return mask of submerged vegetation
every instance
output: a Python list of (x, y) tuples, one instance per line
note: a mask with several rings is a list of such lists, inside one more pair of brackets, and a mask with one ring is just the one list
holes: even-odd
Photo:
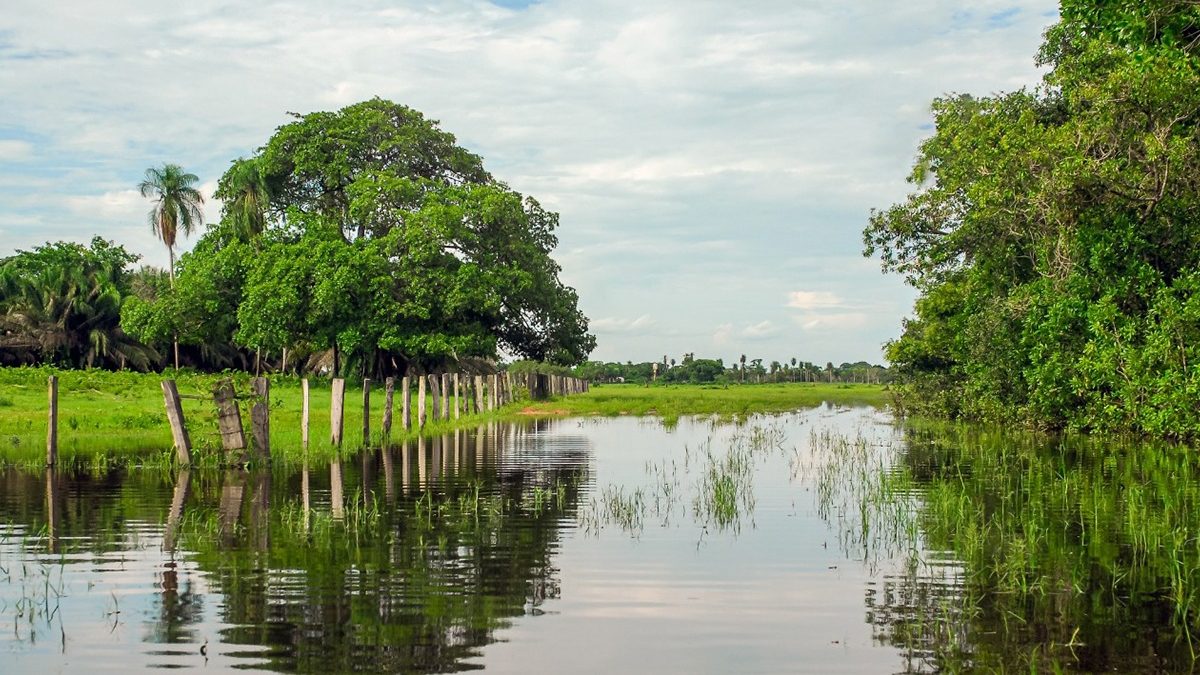
[(1003, 671), (1014, 667), (1039, 672), (1112, 670), (1177, 670), (1191, 668), (1200, 652), (1200, 462), (1188, 448), (1169, 444), (1107, 442), (1079, 437), (1052, 438), (944, 425), (909, 424), (893, 444), (874, 445), (866, 437), (826, 433), (813, 436), (815, 451), (828, 459), (817, 479), (822, 515), (836, 526), (844, 552), (867, 563), (899, 556), (904, 562), (899, 572), (884, 578), (882, 592), (869, 597), (871, 614), (882, 637), (902, 647), (923, 669)]
[(580, 524), (586, 531), (595, 533), (610, 524), (633, 536), (640, 536), (649, 519), (663, 527), (670, 526), (676, 517), (688, 517), (705, 532), (739, 532), (744, 523), (752, 523), (756, 502), (754, 477), (766, 457), (784, 452), (785, 432), (778, 426), (756, 422), (739, 429), (729, 439), (710, 435), (695, 449), (686, 448), (682, 463), (673, 460), (646, 463), (646, 475), (651, 479), (649, 484), (634, 486), (607, 484), (579, 513)]
[(880, 256), (885, 269), (902, 275), (922, 293), (901, 337), (888, 346), (888, 357), (903, 379), (901, 402), (914, 412), (1060, 428), (1132, 431), (1167, 437), (1200, 438), (1200, 338), (1200, 41), (1200, 10), (1195, 3), (1170, 0), (1098, 3), (1088, 0), (1062, 0), (1059, 23), (1048, 30), (1038, 61), (1049, 68), (1042, 87), (985, 97), (948, 96), (933, 103), (936, 132), (924, 142), (909, 180), (918, 188), (906, 201), (873, 214), (865, 234), (866, 254)]

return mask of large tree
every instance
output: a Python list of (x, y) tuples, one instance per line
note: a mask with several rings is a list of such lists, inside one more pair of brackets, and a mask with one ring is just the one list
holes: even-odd
[[(200, 322), (188, 317), (211, 308), (233, 321), (227, 338), (246, 348), (277, 354), (332, 354), (336, 371), (350, 363), (375, 373), (434, 367), (463, 359), (497, 358), (501, 350), (527, 358), (570, 364), (582, 361), (595, 345), (573, 290), (560, 282), (558, 264), (552, 259), (558, 216), (489, 176), (478, 157), (455, 144), (455, 138), (411, 108), (375, 98), (334, 112), (311, 113), (280, 127), (254, 157), (236, 162), (219, 183), (218, 193), (226, 197), (223, 222), (207, 231), (193, 252), (183, 257), (178, 294), (192, 293), (190, 301), (139, 306), (138, 327), (178, 325), (186, 343)], [(206, 280), (214, 260), (223, 273), (241, 269), (241, 276), (214, 287)], [(242, 244), (255, 230), (253, 252)], [(262, 227), (245, 226), (258, 217)]]
[(934, 102), (935, 132), (923, 145), (910, 179), (917, 189), (906, 201), (874, 214), (865, 233), (866, 253), (880, 256), (886, 270), (899, 272), (921, 291), (914, 318), (905, 323), (903, 335), (888, 346), (888, 356), (906, 378), (905, 405), (940, 413), (992, 419), (1020, 419), (1044, 426), (1132, 429), (1166, 435), (1200, 434), (1200, 413), (1192, 402), (1200, 387), (1200, 343), (1200, 104), (1200, 10), (1195, 2), (1165, 0), (1103, 3), (1067, 0), (1061, 6), (1061, 21), (1048, 31), (1039, 59), (1050, 68), (1042, 87), (987, 97), (949, 96)]

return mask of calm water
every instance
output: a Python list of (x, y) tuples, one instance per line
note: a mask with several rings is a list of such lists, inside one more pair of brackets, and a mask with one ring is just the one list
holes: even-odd
[[(542, 421), (484, 428), (324, 465), (257, 473), (126, 470), (55, 475), (0, 471), (0, 673), (125, 671), (148, 667), (300, 672), (442, 672), (484, 668), (497, 671), (894, 673), (969, 670), (1177, 671), (1191, 669), (1192, 575), (1199, 564), (1193, 489), (1153, 482), (1160, 473), (1194, 486), (1192, 465), (1166, 456), (1144, 465), (1114, 451), (1095, 463), (1058, 446), (1019, 445), (1010, 439), (903, 428), (875, 409), (825, 407), (733, 426), (686, 419), (673, 429), (638, 418)], [(986, 462), (1006, 456), (1018, 488)], [(1152, 485), (1141, 497), (1120, 493), (1122, 483)], [(1171, 560), (1156, 566), (1150, 551), (1169, 551)], [(1045, 503), (1022, 489), (1057, 494)], [(1033, 467), (1045, 453), (1045, 475)]]

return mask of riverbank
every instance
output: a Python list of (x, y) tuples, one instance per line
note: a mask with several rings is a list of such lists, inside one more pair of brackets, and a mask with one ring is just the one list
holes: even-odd
[[(174, 456), (160, 382), (169, 378), (177, 382), (197, 463), (219, 463), (222, 456), (211, 389), (218, 380), (232, 378), (238, 392), (249, 392), (249, 373), (200, 374), (185, 371), (175, 374), (64, 370), (41, 368), (0, 368), (0, 464), (38, 465), (45, 462), (47, 415), (47, 377), (55, 373), (59, 378), (58, 442), (60, 463), (171, 465)], [(726, 419), (757, 413), (781, 412), (818, 405), (826, 401), (847, 405), (886, 405), (888, 393), (881, 386), (798, 383), (723, 387), (692, 385), (653, 386), (619, 385), (594, 386), (588, 393), (535, 402), (523, 397), (494, 411), (447, 420), (430, 421), (421, 432), (402, 429), (397, 399), (391, 441), (399, 442), (522, 415), (564, 415), (577, 416), (654, 415), (672, 426), (683, 415), (713, 415)], [(358, 388), (347, 382), (344, 438), (340, 450), (330, 442), (330, 385), (328, 379), (310, 378), (310, 458), (322, 458), (363, 447), (362, 400)], [(304, 457), (300, 436), (301, 379), (274, 375), (271, 379), (271, 442), (274, 460), (297, 461)], [(372, 395), (370, 426), (373, 443), (378, 443), (384, 405), (381, 386)], [(243, 409), (243, 421), (248, 424), (249, 414)]]
[(526, 415), (605, 416), (629, 415), (661, 417), (666, 425), (673, 425), (681, 416), (710, 415), (728, 420), (758, 413), (776, 413), (816, 406), (827, 402), (842, 405), (870, 405), (880, 407), (890, 404), (890, 394), (886, 387), (879, 385), (832, 383), (785, 383), (781, 384), (729, 385), (594, 385), (588, 393), (580, 396), (527, 403), (519, 412)]

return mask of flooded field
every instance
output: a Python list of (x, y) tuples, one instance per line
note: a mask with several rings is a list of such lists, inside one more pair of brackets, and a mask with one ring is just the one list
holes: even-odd
[(565, 419), (491, 426), (320, 465), (277, 467), (269, 472), (102, 469), (77, 473), (0, 472), (0, 661), (3, 673), (125, 671), (150, 667), (289, 672), (441, 672), (485, 668), (496, 671), (893, 673), (974, 670), (1156, 672), (1192, 669), (1200, 555), (1194, 461), (1178, 448), (1068, 443), (970, 430), (900, 425), (875, 408), (825, 407), (731, 425), (685, 419), (671, 429), (649, 418)]

